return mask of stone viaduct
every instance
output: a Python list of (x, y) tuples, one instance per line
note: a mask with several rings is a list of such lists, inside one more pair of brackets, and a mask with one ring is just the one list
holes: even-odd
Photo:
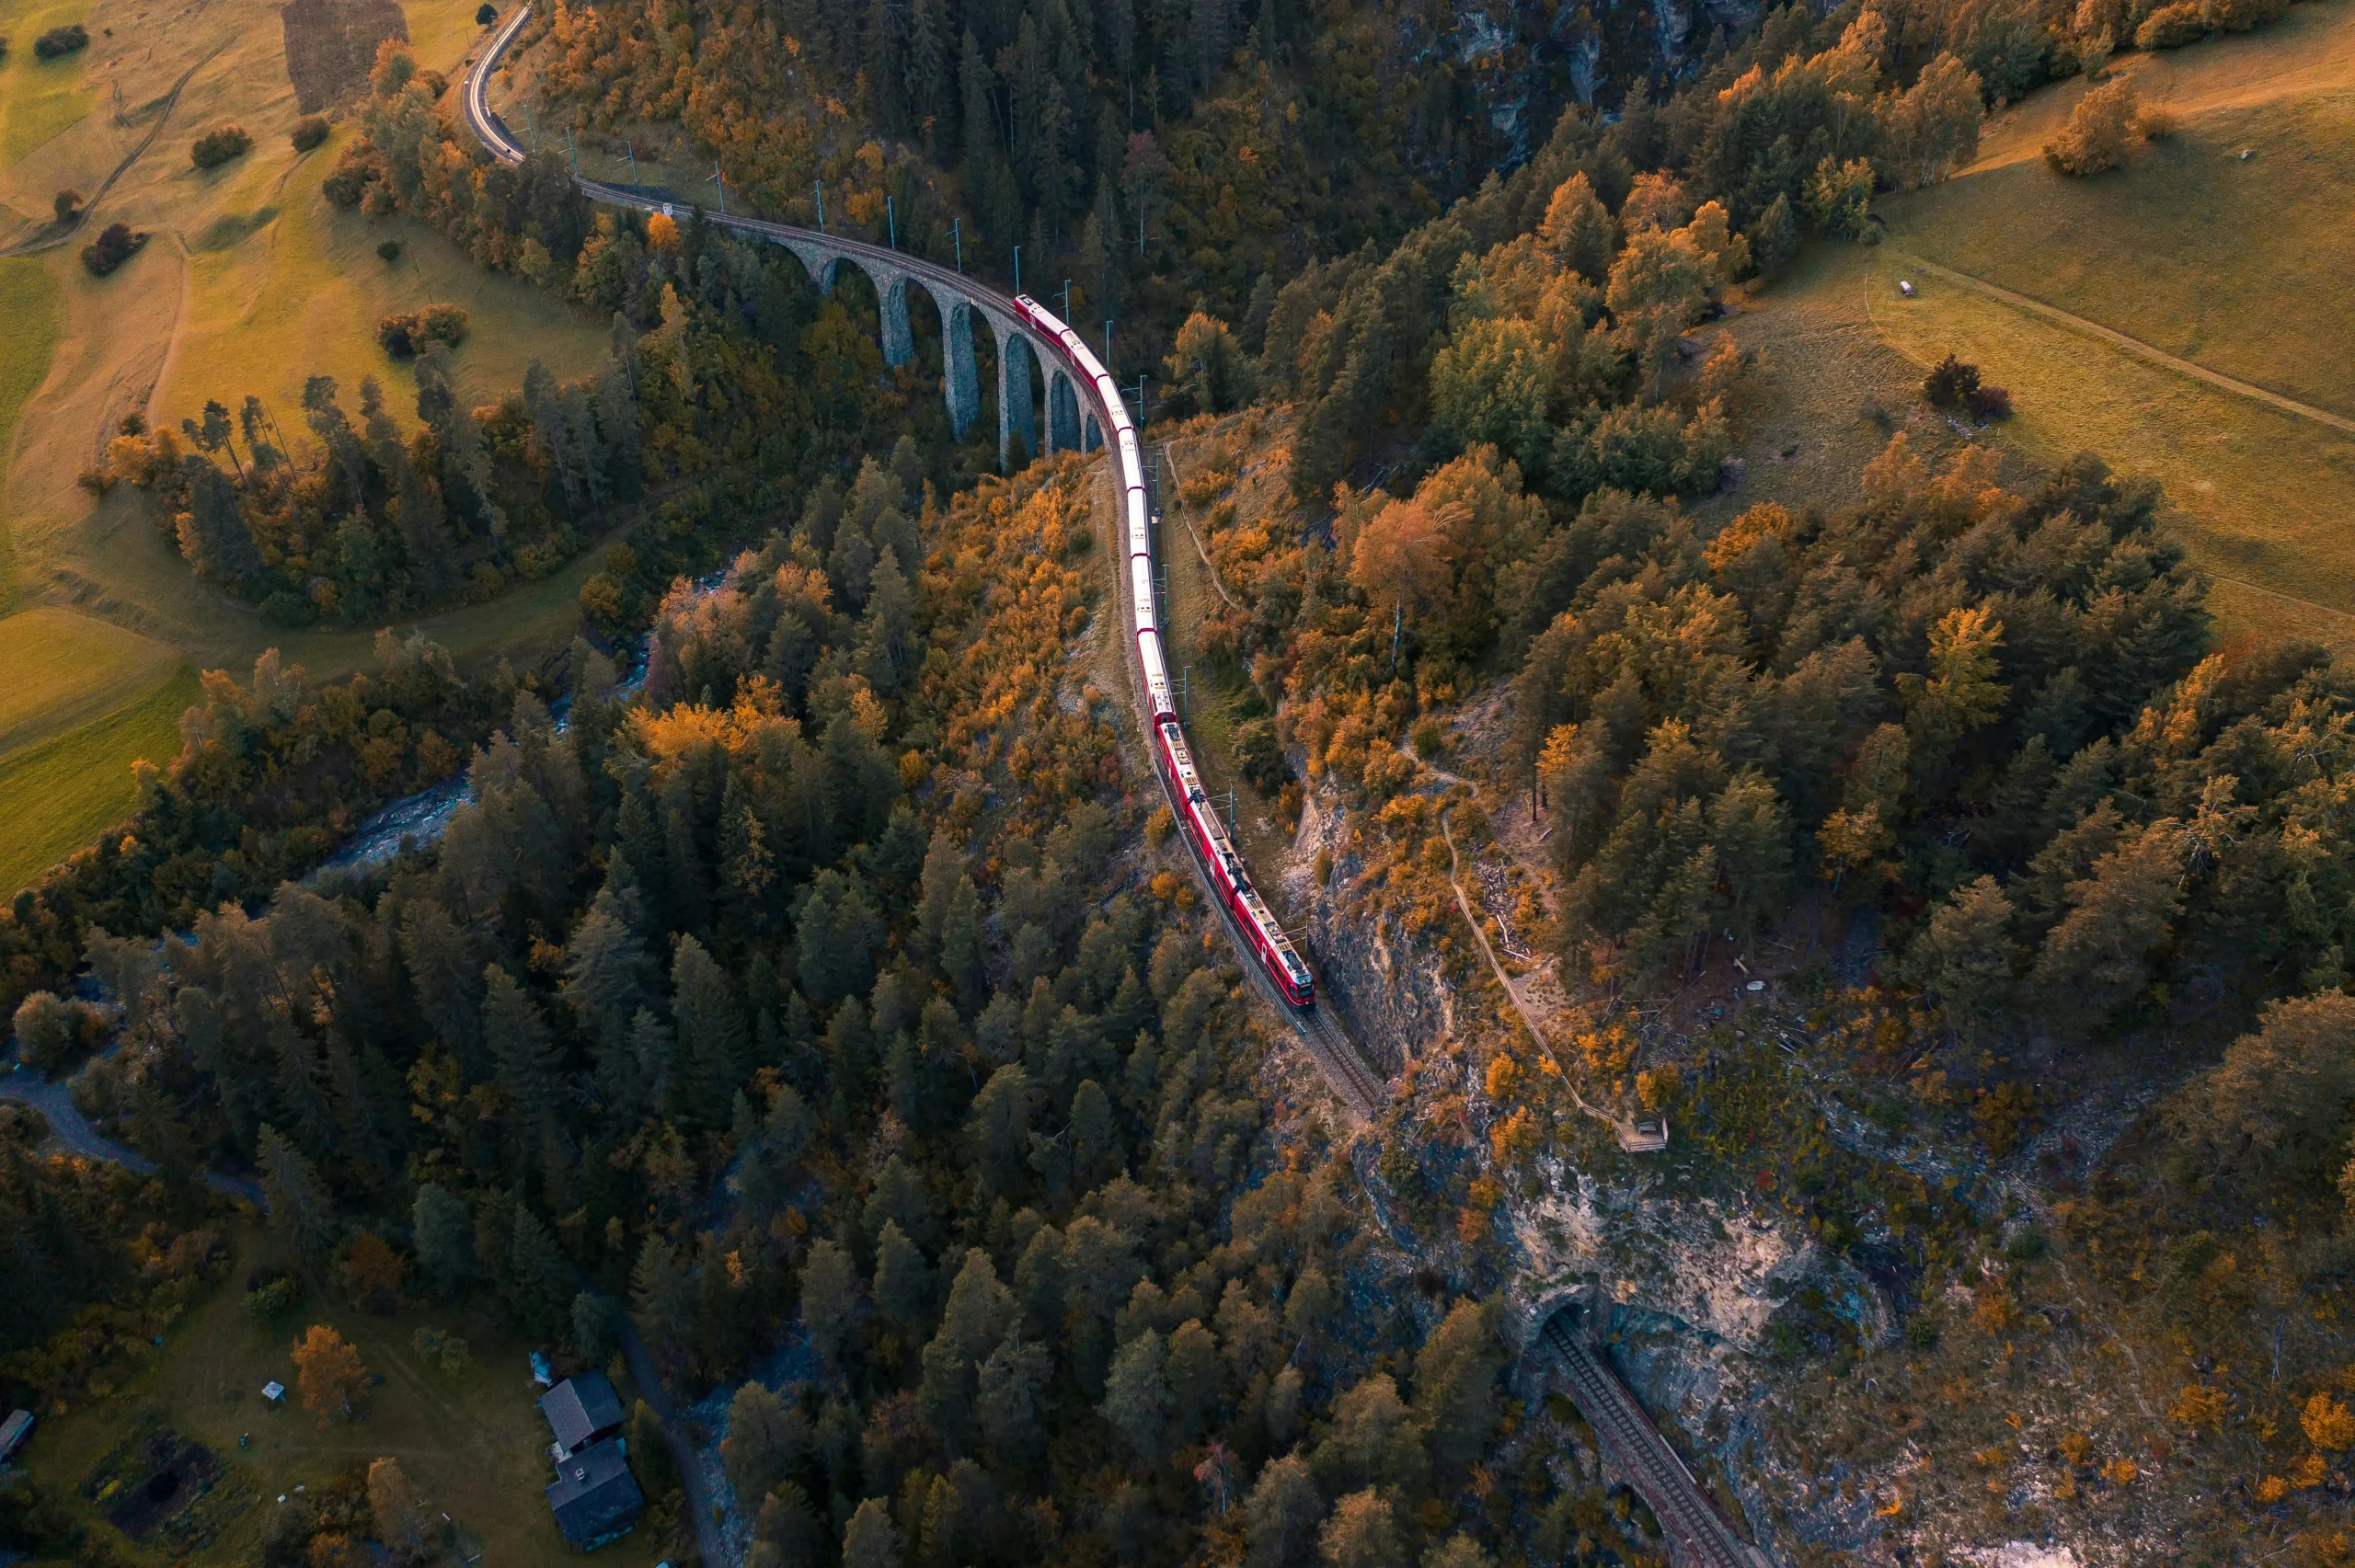
[[(1097, 449), (1103, 441), (1101, 424), (1059, 352), (1017, 315), (1012, 302), (959, 273), (902, 252), (829, 233), (706, 211), (706, 221), (782, 246), (799, 259), (821, 295), (831, 295), (844, 266), (856, 267), (872, 284), (879, 304), (881, 351), (888, 366), (903, 367), (915, 358), (907, 294), (912, 284), (929, 296), (941, 318), (946, 401), (953, 431), (961, 438), (980, 415), (982, 404), (973, 332), (977, 315), (988, 326), (995, 346), (1000, 461), (1005, 465), (1017, 435), (1031, 453)], [(595, 199), (676, 214), (672, 204), (648, 201), (644, 195), (584, 180), (579, 183)], [(1034, 403), (1034, 365), (1045, 377), (1046, 428), (1042, 445)]]

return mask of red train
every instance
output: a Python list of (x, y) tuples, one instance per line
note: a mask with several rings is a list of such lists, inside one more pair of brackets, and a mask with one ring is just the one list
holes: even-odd
[(1178, 816), (1178, 823), (1264, 973), (1291, 1006), (1304, 1011), (1315, 1005), (1312, 973), (1256, 888), (1195, 769), (1174, 704), (1155, 617), (1149, 513), (1141, 447), (1134, 426), (1110, 374), (1075, 332), (1026, 294), (1013, 302), (1029, 326), (1056, 345), (1082, 383), (1091, 388), (1120, 468), (1136, 647), (1148, 696), (1155, 761)]

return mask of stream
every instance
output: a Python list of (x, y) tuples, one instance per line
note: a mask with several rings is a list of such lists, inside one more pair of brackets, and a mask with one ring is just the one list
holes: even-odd
[[(406, 844), (427, 846), (440, 840), (458, 808), (471, 798), (470, 772), (465, 770), (382, 807), (362, 821), (339, 847), (303, 880), (311, 887), (332, 874), (370, 869), (390, 861)], [(628, 671), (611, 694), (614, 700), (624, 700), (643, 690), (649, 674), (653, 635), (651, 628), (642, 635)], [(690, 582), (699, 600), (729, 579), (733, 565)], [(558, 734), (568, 727), (572, 697), (569, 692), (549, 703), (549, 714)]]

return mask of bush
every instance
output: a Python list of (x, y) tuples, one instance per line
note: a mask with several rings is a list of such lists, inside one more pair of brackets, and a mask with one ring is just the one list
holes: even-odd
[(1966, 407), (1980, 391), (1981, 374), (1977, 365), (1959, 361), (1950, 352), (1930, 371), (1923, 383), (1923, 394), (1931, 406), (1945, 408)]
[(1982, 422), (2008, 418), (2012, 412), (2012, 399), (2007, 390), (1999, 386), (1981, 384), (1969, 398), (1968, 405), (1973, 417)]
[(248, 151), (252, 144), (250, 135), (240, 126), (233, 124), (219, 127), (201, 135), (190, 146), (191, 164), (199, 170), (210, 170), (220, 166)]
[(438, 303), (417, 312), (396, 313), (381, 319), (378, 331), (380, 343), (394, 359), (412, 357), (429, 344), (436, 342), (454, 348), (463, 341), (467, 330), (467, 314), (459, 306)]
[(330, 132), (329, 123), (324, 116), (315, 114), (304, 117), (296, 123), (290, 135), (292, 145), (297, 153), (305, 153), (317, 147), (327, 141)]
[(66, 189), (56, 191), (53, 200), (55, 221), (59, 227), (69, 226), (78, 217), (85, 199), (79, 190)]
[(2060, 172), (2081, 177), (2112, 168), (2122, 161), (2132, 135), (2137, 99), (2131, 83), (2120, 78), (2093, 88), (2080, 99), (2064, 129), (2042, 149), (2049, 165)]
[(345, 148), (329, 175), (322, 183), (323, 194), (339, 209), (349, 210), (361, 204), (370, 186), (382, 179), (383, 170), (372, 149), (365, 143)]
[(498, 18), (498, 11), (492, 4), (485, 3), (478, 6), (475, 18), (477, 25), (486, 28), (494, 25)]
[(377, 245), (375, 250), (380, 258), (388, 263), (397, 259), (402, 250), (402, 242), (396, 238), (387, 238)]
[(2149, 14), (2134, 32), (2135, 45), (2145, 52), (2177, 47), (2202, 39), (2210, 29), (2207, 8), (2201, 0), (2177, 0)]
[(88, 36), (83, 25), (76, 23), (51, 29), (37, 39), (34, 48), (37, 57), (42, 60), (55, 59), (86, 48), (88, 42)]
[(243, 1303), (246, 1313), (253, 1322), (266, 1327), (271, 1326), (294, 1305), (298, 1291), (296, 1282), (291, 1277), (281, 1276), (248, 1290)]
[(134, 232), (125, 224), (118, 223), (109, 225), (81, 252), (84, 265), (94, 276), (104, 277), (110, 273), (144, 246), (150, 236), (144, 232)]

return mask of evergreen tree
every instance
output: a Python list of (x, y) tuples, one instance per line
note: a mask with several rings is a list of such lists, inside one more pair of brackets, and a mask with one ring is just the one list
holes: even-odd
[(814, 1243), (799, 1275), (801, 1312), (812, 1348), (831, 1367), (841, 1368), (862, 1300), (857, 1276), (846, 1250), (829, 1239)]
[(321, 1269), (341, 1227), (333, 1199), (309, 1159), (267, 1122), (258, 1128), (257, 1150), (270, 1233), (307, 1273)]
[(1045, 1345), (1023, 1341), (1018, 1328), (997, 1345), (978, 1369), (974, 1412), (981, 1436), (1002, 1462), (1020, 1466), (1034, 1461), (1044, 1446), (1045, 1436), (1039, 1420), (1039, 1399), (1052, 1375), (1052, 1356)]
[(911, 17), (906, 67), (908, 104), (915, 127), (923, 132), (933, 156), (937, 160), (953, 143), (954, 107), (948, 92), (949, 48), (948, 23), (943, 0), (914, 0)]
[(208, 460), (192, 454), (182, 462), (190, 509), (180, 517), (178, 540), (182, 553), (195, 570), (212, 580), (230, 585), (242, 584), (260, 569), (260, 557), (228, 477)]
[(673, 1248), (659, 1235), (649, 1233), (644, 1241), (632, 1271), (631, 1297), (634, 1318), (651, 1344), (665, 1354), (677, 1354), (691, 1311), (691, 1282)]
[(554, 1106), (560, 1062), (537, 1002), (504, 969), (494, 964), (484, 968), (483, 1027), (486, 1047), (497, 1070), (499, 1081), (521, 1116), (533, 1123)]
[(930, 1289), (929, 1267), (923, 1255), (895, 1220), (886, 1222), (876, 1245), (877, 1263), (872, 1289), (873, 1298), (886, 1317), (912, 1333), (920, 1334), (926, 1324)]
[(750, 1068), (750, 1044), (741, 1008), (724, 971), (695, 936), (680, 937), (672, 966), (673, 1013), (677, 1021), (682, 1107), (706, 1126), (723, 1125), (731, 1095)]
[(1120, 1432), (1140, 1459), (1151, 1463), (1161, 1452), (1171, 1400), (1166, 1372), (1166, 1346), (1162, 1334), (1149, 1328), (1122, 1345), (1112, 1358), (1100, 1413)]
[(561, 1338), (571, 1326), (570, 1302), (577, 1292), (570, 1265), (552, 1234), (527, 1204), (516, 1204), (506, 1293), (519, 1318), (534, 1333)]

